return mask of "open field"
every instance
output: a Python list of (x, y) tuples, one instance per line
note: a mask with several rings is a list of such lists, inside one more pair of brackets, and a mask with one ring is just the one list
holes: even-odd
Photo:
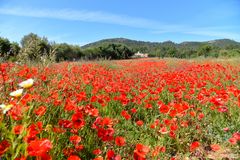
[[(14, 159), (18, 160), (31, 159), (53, 160), (58, 159), (81, 160), (101, 160), (105, 159), (110, 160), (133, 160), (169, 159), (173, 160), (192, 159), (240, 159), (240, 150), (240, 70), (239, 59), (200, 59), (188, 60), (168, 59), (146, 58), (148, 59), (92, 62), (57, 63), (45, 65), (22, 65), (6, 63), (0, 64), (0, 159)], [(23, 83), (26, 79), (33, 79), (33, 85), (31, 80)]]

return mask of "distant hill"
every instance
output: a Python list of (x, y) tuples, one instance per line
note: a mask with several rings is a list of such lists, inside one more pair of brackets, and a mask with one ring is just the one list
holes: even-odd
[(216, 40), (208, 41), (207, 43), (213, 46), (220, 47), (220, 48), (224, 48), (230, 46), (240, 46), (240, 43), (233, 40), (227, 39), (220, 39)]
[(161, 45), (161, 43), (155, 42), (149, 42), (133, 40), (128, 39), (124, 38), (115, 38), (111, 39), (104, 39), (96, 42), (90, 43), (81, 47), (84, 49), (92, 47), (98, 47), (108, 43), (112, 43), (123, 44), (132, 49), (138, 51), (136, 50), (144, 51), (148, 51), (157, 47), (160, 45)]
[(95, 47), (102, 45), (104, 43), (119, 43), (127, 45), (131, 46), (130, 45), (156, 45), (162, 44), (157, 42), (152, 42), (140, 41), (134, 40), (123, 38), (113, 38), (111, 39), (105, 39), (101, 40), (91, 43), (87, 44), (83, 46), (82, 47), (82, 48)]
[(159, 42), (152, 42), (140, 41), (123, 38), (114, 38), (110, 39), (105, 39), (98, 41), (82, 46), (83, 49), (94, 47), (98, 47), (108, 43), (118, 43), (123, 44), (132, 49), (135, 51), (150, 52), (162, 47), (167, 46), (173, 46), (177, 48), (188, 48), (195, 49), (200, 47), (200, 46), (208, 44), (209, 45), (213, 47), (217, 47), (223, 49), (227, 47), (240, 47), (240, 43), (233, 40), (227, 39), (220, 39), (202, 42), (187, 41), (185, 42), (179, 43), (175, 43), (171, 41)]

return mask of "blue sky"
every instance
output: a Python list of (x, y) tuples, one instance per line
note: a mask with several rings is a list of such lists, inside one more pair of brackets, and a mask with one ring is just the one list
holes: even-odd
[(105, 38), (114, 38), (121, 37), (138, 40), (163, 42), (162, 41), (171, 40), (175, 42), (192, 41), (204, 41), (216, 39), (227, 38), (240, 41), (240, 0), (0, 0), (0, 36), (8, 38), (12, 41), (19, 42), (23, 36), (31, 32), (38, 34), (40, 36), (46, 36), (49, 40), (59, 42), (64, 42), (82, 45)]

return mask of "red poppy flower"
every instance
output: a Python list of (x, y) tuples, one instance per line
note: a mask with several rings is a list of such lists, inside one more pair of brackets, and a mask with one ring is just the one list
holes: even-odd
[(235, 132), (234, 134), (233, 132), (233, 137), (237, 139), (239, 142), (240, 140), (240, 133), (239, 132)]
[(78, 112), (74, 114), (73, 113), (72, 118), (73, 126), (77, 129), (81, 129), (85, 124), (85, 122), (83, 118), (83, 116), (81, 112)]
[(93, 154), (96, 155), (98, 155), (102, 153), (102, 152), (99, 148), (94, 150), (93, 149)]
[(47, 81), (47, 79), (46, 75), (41, 75), (40, 77), (42, 81), (45, 81), (43, 82)]
[(80, 144), (79, 146), (78, 144), (76, 145), (75, 146), (76, 151), (80, 151), (84, 149), (84, 145)]
[(94, 108), (89, 110), (88, 111), (87, 113), (91, 116), (95, 117), (99, 116), (99, 112), (98, 109)]
[(131, 111), (132, 113), (136, 113), (137, 111), (137, 109), (136, 108), (132, 108)]
[(174, 131), (170, 131), (169, 134), (170, 137), (174, 139), (176, 138), (176, 135)]
[(146, 110), (147, 109), (152, 109), (152, 104), (148, 103), (145, 105)]
[(112, 128), (102, 129), (104, 128), (99, 128), (98, 131), (98, 137), (103, 141), (110, 141), (114, 139), (113, 137), (114, 131), (114, 129)]
[(114, 151), (113, 150), (109, 150), (107, 153), (107, 160), (121, 160), (121, 156), (119, 155), (115, 155)]
[(67, 99), (66, 102), (64, 109), (66, 111), (71, 111), (75, 109), (76, 107), (74, 102), (69, 99)]
[(16, 160), (24, 160), (28, 159), (24, 156), (22, 156), (18, 158), (13, 159)]
[(62, 119), (60, 119), (58, 123), (59, 125), (60, 126), (64, 128), (72, 128), (72, 124), (73, 125), (71, 121)]
[(1, 156), (7, 151), (10, 146), (10, 143), (6, 140), (4, 140), (0, 142), (0, 156)]
[(139, 120), (135, 123), (139, 126), (141, 126), (145, 123), (141, 120)]
[(42, 132), (43, 128), (42, 129), (43, 125), (41, 121), (40, 121), (35, 124), (31, 124), (28, 128), (29, 132), (31, 133), (29, 134), (38, 134)]
[(190, 111), (190, 115), (193, 117), (197, 116), (196, 115), (196, 112), (192, 111)]
[(39, 116), (43, 116), (45, 113), (47, 108), (45, 106), (41, 106), (35, 110), (34, 111), (35, 114)]
[(110, 128), (113, 126), (113, 120), (111, 118), (107, 117), (106, 117), (104, 118), (103, 118), (100, 124), (103, 128), (104, 127), (106, 126)]
[(150, 150), (151, 149), (147, 146), (145, 146), (141, 144), (137, 144), (135, 149), (134, 152), (134, 160), (140, 160), (138, 159), (143, 160), (145, 160), (147, 154)]
[(38, 122), (35, 124), (31, 124), (27, 129), (28, 132), (27, 136), (24, 137), (24, 139), (27, 143), (31, 143), (30, 142), (37, 139), (37, 134), (41, 133), (43, 129), (42, 126), (42, 122), (40, 122), (42, 121)]
[(221, 147), (217, 144), (213, 144), (210, 146), (213, 151), (218, 151)]
[(94, 160), (104, 160), (102, 156), (99, 156), (93, 159)]
[(200, 142), (196, 141), (192, 143), (191, 142), (190, 149), (191, 152), (198, 148), (200, 146)]
[(240, 142), (240, 133), (238, 132), (234, 133), (233, 133), (232, 137), (228, 140), (230, 143), (234, 145), (238, 143), (239, 140)]
[(125, 138), (120, 136), (115, 138), (115, 142), (117, 146), (124, 146), (126, 142), (125, 143)]
[(225, 106), (221, 106), (223, 107), (219, 107), (218, 110), (220, 112), (228, 112), (228, 108)]
[(76, 155), (72, 155), (70, 156), (69, 156), (67, 160), (82, 160)]
[(152, 129), (156, 128), (156, 124), (155, 123), (151, 123), (153, 124), (150, 124), (150, 128)]
[(123, 110), (121, 113), (122, 116), (127, 120), (131, 119), (131, 115), (130, 114), (129, 115), (127, 111)]
[(81, 137), (76, 135), (74, 135), (69, 138), (70, 142), (74, 144), (75, 145), (76, 145), (81, 141)]
[(204, 118), (205, 115), (203, 113), (199, 113), (198, 118), (200, 121), (203, 117)]
[(30, 142), (27, 148), (28, 154), (31, 156), (40, 156), (40, 157), (47, 153), (51, 148), (52, 150), (52, 145), (51, 141), (50, 141), (47, 139), (42, 139), (40, 140), (35, 140)]
[(57, 127), (54, 127), (53, 130), (53, 132), (58, 133), (65, 133), (67, 131), (65, 129)]
[(226, 132), (229, 131), (229, 128), (227, 127), (222, 129)]
[(228, 140), (231, 144), (236, 145), (237, 143), (237, 139), (233, 137), (230, 137), (232, 138), (228, 138), (230, 139)]
[(166, 134), (170, 131), (167, 130), (167, 127), (164, 126), (160, 128), (159, 132), (162, 134)]
[(169, 112), (170, 108), (167, 106), (163, 104), (162, 104), (160, 105), (159, 106), (159, 110), (160, 112), (165, 114)]
[(16, 126), (15, 126), (13, 130), (14, 132), (14, 134), (18, 135), (22, 133), (23, 129), (23, 125), (18, 125)]
[(109, 150), (107, 153), (107, 159), (109, 159), (109, 160), (113, 158), (114, 158), (115, 154), (113, 150)]
[(85, 92), (81, 92), (78, 94), (76, 94), (77, 100), (79, 102), (80, 102), (86, 99), (86, 93)]
[(48, 154), (44, 153), (46, 154), (43, 154), (42, 156), (38, 156), (37, 155), (36, 160), (52, 160), (52, 157)]
[(171, 125), (170, 128), (171, 131), (176, 131), (178, 128), (178, 126), (176, 125)]

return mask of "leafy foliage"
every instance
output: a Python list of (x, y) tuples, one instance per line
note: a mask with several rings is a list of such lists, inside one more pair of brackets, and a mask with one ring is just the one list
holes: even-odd
[(48, 40), (44, 37), (42, 38), (37, 35), (33, 33), (29, 33), (31, 34), (26, 35), (22, 38), (21, 43), (22, 49), (21, 47), (20, 55), (21, 59), (27, 60), (28, 59), (32, 61), (38, 61), (42, 60), (44, 56), (49, 56), (50, 54), (51, 46)]
[(224, 39), (217, 40), (204, 42), (185, 42), (177, 44), (171, 41), (159, 42), (148, 42), (131, 40), (122, 38), (110, 39), (101, 40), (81, 47), (78, 45), (73, 45), (65, 43), (61, 43), (49, 42), (46, 37), (41, 37), (33, 33), (24, 36), (21, 41), (21, 47), (15, 42), (11, 43), (8, 39), (4, 38), (0, 38), (0, 55), (2, 60), (8, 60), (15, 61), (20, 60), (25, 62), (28, 61), (54, 61), (58, 62), (63, 61), (73, 61), (81, 59), (89, 60), (100, 59), (125, 59), (129, 58), (137, 52), (148, 53), (149, 57), (158, 57), (162, 58), (166, 57), (185, 58), (193, 58), (201, 56), (204, 57), (233, 57), (240, 56), (240, 43), (232, 40)]
[(89, 59), (101, 58), (112, 59), (126, 59), (130, 57), (134, 54), (134, 52), (124, 45), (120, 44), (108, 43), (106, 43), (101, 46), (94, 48), (92, 48), (84, 50), (84, 55)]
[(14, 42), (11, 43), (7, 38), (4, 38), (0, 37), (0, 57), (5, 59), (9, 59), (14, 56), (18, 55), (19, 51), (20, 51), (20, 47), (19, 47), (18, 43)]
[(79, 59), (82, 55), (82, 52), (80, 47), (76, 45), (70, 45), (66, 43), (61, 43), (63, 44), (57, 44), (53, 45), (56, 47), (56, 60), (57, 62), (66, 60), (70, 61)]
[(225, 57), (240, 56), (237, 51), (240, 51), (240, 43), (232, 40), (226, 39), (221, 39), (212, 41), (202, 42), (183, 42), (178, 44), (171, 41), (166, 41), (161, 43), (159, 42), (149, 42), (139, 41), (121, 38), (116, 38), (114, 39), (106, 39), (102, 40), (92, 43), (86, 45), (81, 48), (85, 49), (99, 47), (107, 43), (116, 43), (125, 45), (130, 48), (131, 48), (133, 52), (137, 52), (148, 53), (152, 57), (166, 57), (187, 58), (192, 58), (200, 56), (209, 57), (207, 56), (214, 57), (221, 57), (221, 56)]

